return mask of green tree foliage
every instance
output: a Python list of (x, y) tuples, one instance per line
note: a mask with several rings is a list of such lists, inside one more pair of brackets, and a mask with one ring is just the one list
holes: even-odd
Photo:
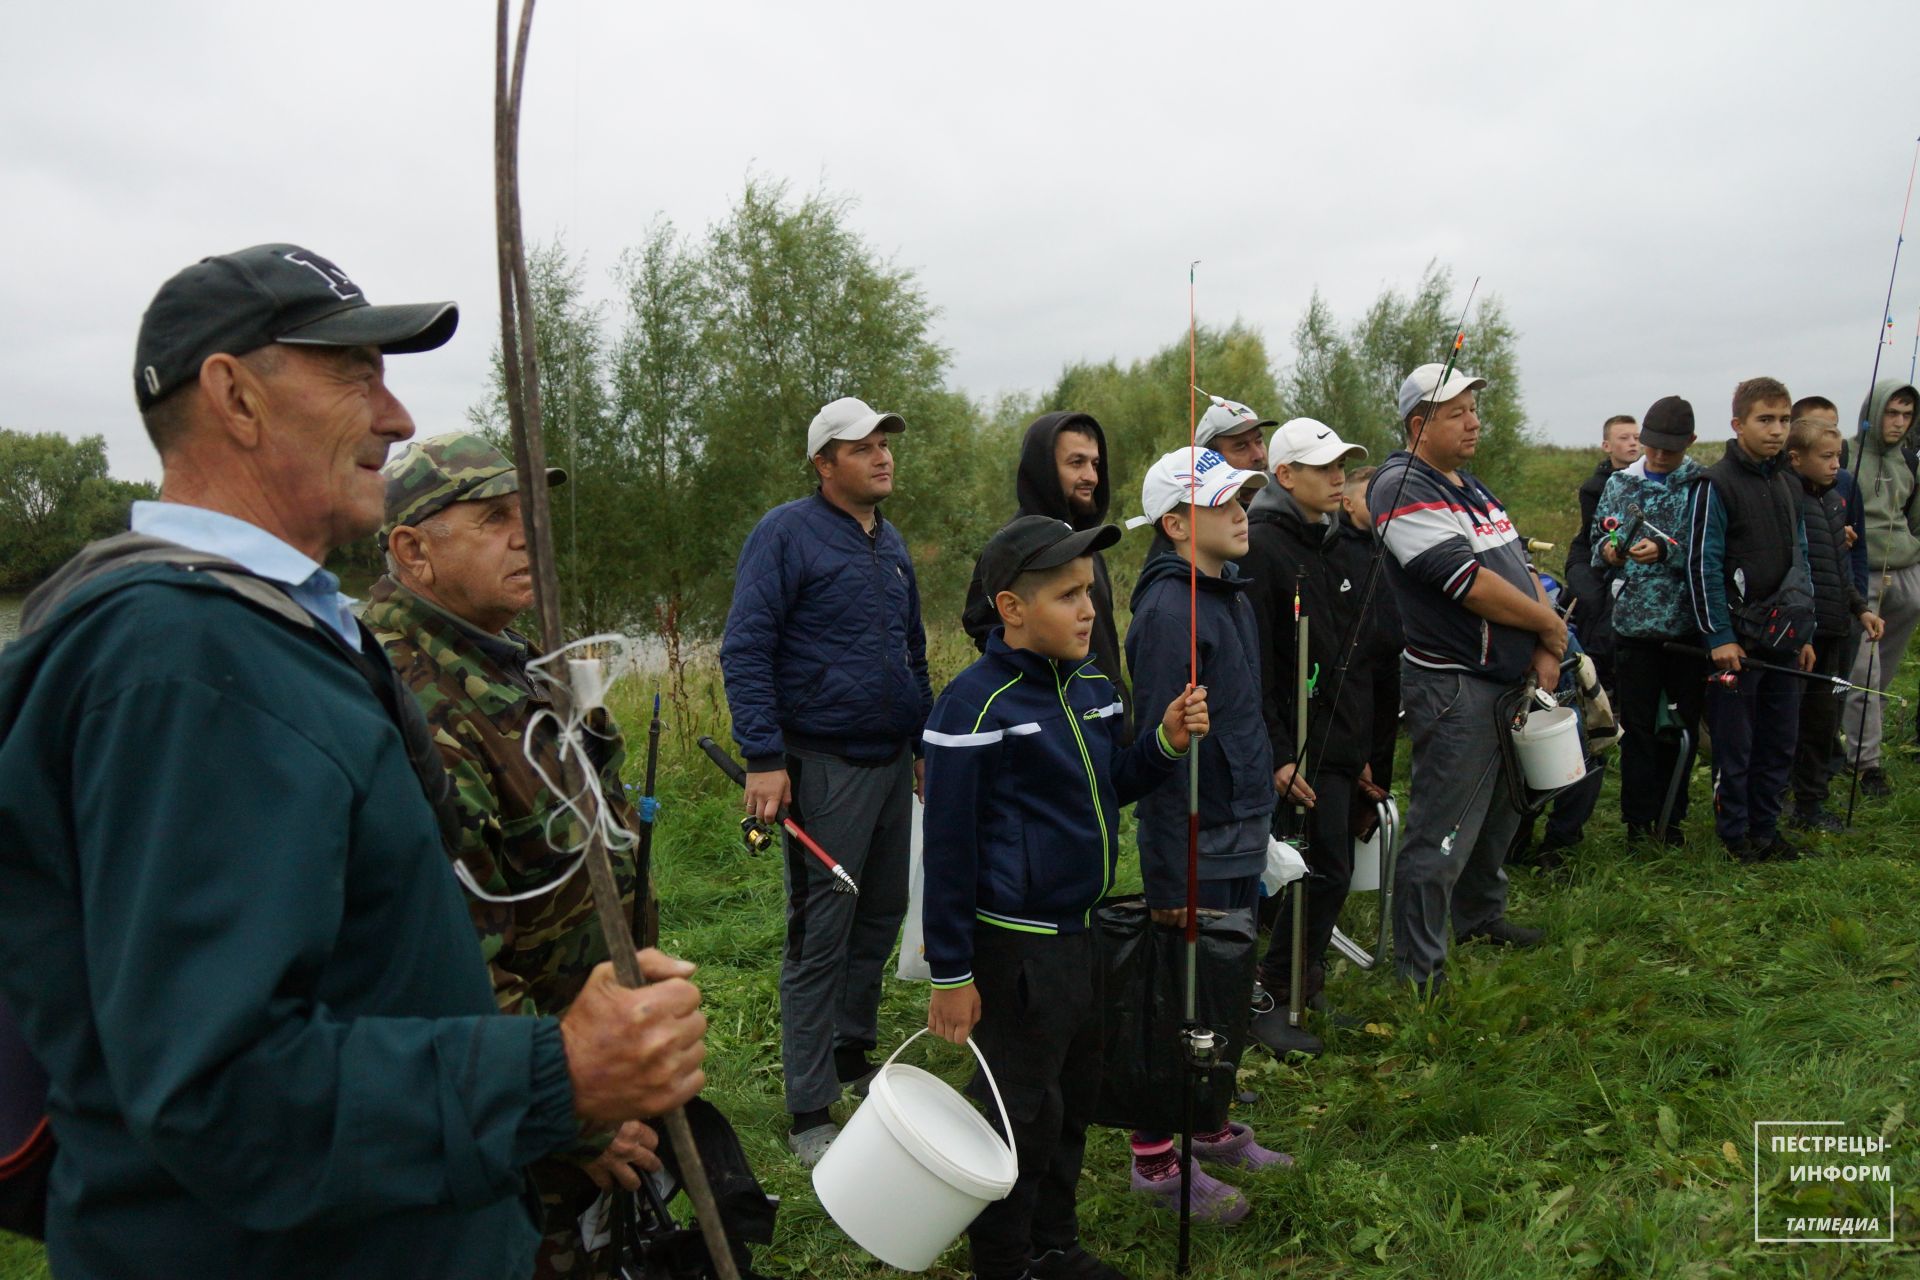
[[(886, 515), (909, 532), (930, 615), (957, 611), (974, 550), (994, 525), (978, 462), (976, 410), (946, 384), (947, 352), (930, 337), (933, 310), (911, 273), (880, 259), (847, 225), (847, 202), (818, 194), (795, 200), (783, 184), (751, 181), (731, 213), (696, 241), (662, 221), (621, 258), (613, 273), (619, 300), (609, 309), (586, 301), (584, 268), (557, 245), (535, 252), (528, 266), (535, 299), (544, 420), (550, 460), (571, 470), (571, 484), (554, 495), (555, 541), (571, 630), (651, 625), (675, 651), (684, 639), (714, 636), (726, 614), (738, 548), (765, 510), (811, 491), (814, 474), (804, 457), (806, 426), (822, 404), (848, 394), (904, 416), (909, 430), (897, 440), (896, 494)], [(505, 435), (497, 354), (494, 389), (472, 416), (483, 429)]]
[(124, 531), (131, 501), (157, 496), (153, 485), (115, 480), (108, 476), (104, 437), (94, 435), (76, 441), (56, 433), (29, 433), (0, 429), (0, 589), (22, 589), (37, 584), (89, 541)]
[[(1403, 444), (1396, 402), (1399, 385), (1415, 366), (1446, 360), (1460, 314), (1450, 270), (1431, 263), (1410, 295), (1391, 288), (1380, 295), (1357, 321), (1344, 328), (1325, 299), (1316, 291), (1294, 332), (1295, 362), (1283, 381), (1284, 415), (1314, 417), (1335, 428), (1345, 439), (1367, 445), (1376, 461)], [(1473, 470), (1496, 489), (1516, 475), (1523, 445), (1530, 439), (1520, 393), (1514, 331), (1497, 296), (1482, 292), (1464, 326), (1466, 342), (1455, 364), (1490, 384), (1478, 396), (1483, 429)]]
[(1121, 367), (1117, 361), (1070, 364), (1038, 407), (1038, 412), (1070, 410), (1090, 413), (1100, 422), (1107, 438), (1113, 499), (1112, 518), (1120, 520), (1139, 513), (1141, 483), (1148, 468), (1162, 454), (1189, 442), (1192, 405), (1202, 414), (1210, 405), (1204, 397), (1190, 398), (1189, 387), (1195, 383), (1209, 393), (1244, 403), (1273, 418), (1281, 398), (1264, 343), (1258, 332), (1237, 321), (1224, 329), (1200, 325), (1195, 335), (1195, 376), (1190, 384), (1189, 335), (1183, 330), (1174, 341), (1150, 356)]

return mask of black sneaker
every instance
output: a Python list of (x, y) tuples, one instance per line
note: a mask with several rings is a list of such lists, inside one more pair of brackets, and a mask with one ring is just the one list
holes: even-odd
[(1817, 833), (1836, 834), (1845, 830), (1842, 820), (1819, 804), (1808, 807), (1795, 806), (1787, 822), (1795, 829)]
[(1858, 786), (1861, 794), (1874, 798), (1887, 798), (1894, 793), (1883, 769), (1874, 767), (1862, 771), (1858, 777)]
[(1765, 860), (1765, 842), (1756, 841), (1745, 835), (1723, 843), (1731, 859), (1744, 865), (1752, 865)]
[(1283, 1004), (1271, 1011), (1252, 1018), (1249, 1030), (1252, 1039), (1283, 1060), (1289, 1053), (1299, 1053), (1315, 1058), (1324, 1053), (1325, 1045), (1321, 1038), (1290, 1024), (1288, 1008)]
[(1544, 930), (1514, 924), (1503, 916), (1485, 925), (1471, 930), (1460, 938), (1462, 942), (1486, 941), (1500, 946), (1527, 948), (1539, 945), (1545, 938)]
[(1076, 1243), (1065, 1250), (1050, 1250), (1033, 1258), (1028, 1274), (1035, 1280), (1130, 1280), (1126, 1274), (1101, 1260)]
[(1769, 837), (1753, 839), (1752, 844), (1758, 851), (1758, 860), (1773, 861), (1799, 861), (1807, 852), (1803, 847), (1788, 840), (1777, 832)]

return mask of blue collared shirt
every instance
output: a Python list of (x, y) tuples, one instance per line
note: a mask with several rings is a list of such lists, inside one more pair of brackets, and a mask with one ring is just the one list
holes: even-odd
[(179, 503), (159, 501), (137, 501), (132, 504), (130, 527), (133, 532), (170, 541), (197, 551), (226, 557), (258, 576), (287, 585), (289, 597), (358, 652), (360, 637), (350, 598), (340, 593), (338, 578), (292, 546), (255, 525), (223, 513)]

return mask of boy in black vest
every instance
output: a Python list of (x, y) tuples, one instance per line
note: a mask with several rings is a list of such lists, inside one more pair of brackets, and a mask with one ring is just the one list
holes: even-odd
[(1799, 857), (1800, 850), (1779, 835), (1778, 822), (1795, 748), (1804, 680), (1743, 664), (1745, 658), (1810, 670), (1817, 658), (1812, 644), (1813, 607), (1798, 487), (1783, 464), (1793, 398), (1778, 380), (1762, 377), (1740, 382), (1733, 395), (1733, 433), (1723, 458), (1702, 473), (1691, 491), (1687, 540), (1688, 586), (1697, 625), (1717, 670), (1734, 675), (1731, 684), (1710, 684), (1705, 707), (1713, 741), (1716, 831), (1731, 857), (1743, 863)]
[[(1835, 416), (1811, 408), (1793, 420), (1787, 444), (1788, 461), (1800, 484), (1800, 504), (1817, 615), (1814, 672), (1836, 677), (1842, 670), (1851, 618), (1857, 618), (1867, 639), (1878, 642), (1884, 628), (1881, 619), (1872, 612), (1849, 572), (1846, 504), (1835, 483), (1839, 473), (1843, 439)], [(1803, 830), (1832, 833), (1842, 830), (1842, 821), (1825, 808), (1831, 772), (1832, 744), (1841, 700), (1816, 685), (1804, 692), (1792, 776), (1794, 810), (1789, 823)]]

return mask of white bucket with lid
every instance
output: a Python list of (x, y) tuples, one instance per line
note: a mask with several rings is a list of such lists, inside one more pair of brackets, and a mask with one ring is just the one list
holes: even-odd
[[(927, 1032), (923, 1027), (895, 1050), (872, 1079), (868, 1095), (814, 1169), (813, 1185), (823, 1209), (854, 1242), (889, 1266), (907, 1271), (925, 1270), (956, 1240), (984, 1207), (1009, 1195), (1018, 1172), (1016, 1153), (960, 1093), (926, 1070), (894, 1062), (905, 1048)], [(969, 1038), (1008, 1134), (1012, 1129), (996, 1081), (977, 1045)]]
[(1574, 708), (1557, 706), (1550, 709), (1534, 709), (1513, 733), (1517, 756), (1528, 788), (1535, 791), (1557, 790), (1580, 780), (1587, 772), (1580, 736), (1579, 714)]

